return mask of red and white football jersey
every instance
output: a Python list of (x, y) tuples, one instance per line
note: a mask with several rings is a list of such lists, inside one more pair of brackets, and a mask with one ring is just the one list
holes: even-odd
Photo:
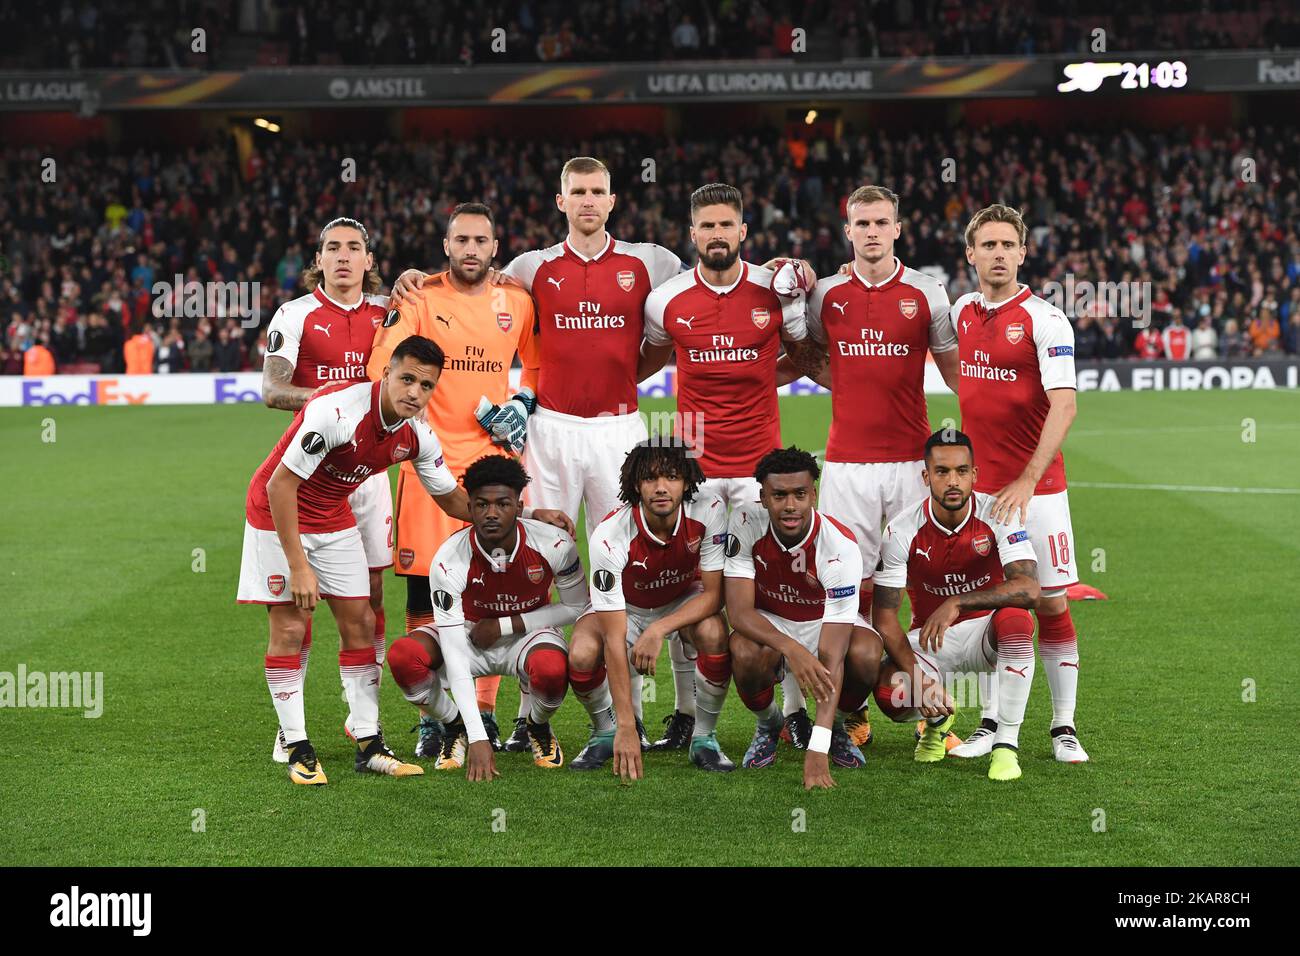
[(773, 271), (742, 262), (740, 277), (728, 288), (716, 288), (703, 281), (698, 268), (682, 273), (654, 290), (645, 306), (645, 338), (652, 346), (675, 345), (678, 382), (678, 412), (693, 422), (684, 435), (699, 447), (701, 467), (708, 478), (752, 477), (757, 461), (782, 443), (775, 380), (780, 336), (799, 342), (808, 336), (803, 298), (784, 301), (771, 290)]
[[(481, 652), (472, 646), (465, 626), (478, 620), (523, 614), (549, 605), (552, 581), (557, 586), (562, 603), (570, 609), (569, 621), (575, 620), (588, 601), (586, 582), (575, 541), (563, 530), (538, 520), (519, 518), (515, 546), (509, 555), (486, 552), (470, 526), (453, 534), (439, 547), (428, 573), (438, 642), (443, 655), (446, 680), (460, 708), (470, 744), (486, 739), (486, 732), (474, 701), (475, 690), (470, 661)], [(527, 634), (499, 640), (527, 643)]]
[(592, 569), (592, 607), (598, 611), (624, 610), (628, 605), (641, 609), (654, 609), (668, 604), (688, 592), (701, 571), (722, 571), (727, 534), (726, 503), (716, 496), (702, 493), (691, 501), (682, 503), (672, 534), (663, 541), (646, 527), (644, 514), (640, 504), (618, 508), (597, 526), (590, 539), (589, 558)]
[(832, 378), (832, 417), (825, 460), (852, 463), (920, 461), (930, 430), (924, 388), (927, 349), (938, 354), (958, 347), (949, 316), (950, 302), (941, 281), (905, 266), (895, 258), (896, 269), (886, 281), (875, 286), (853, 269), (848, 276), (836, 274), (819, 280), (808, 301), (808, 327), (810, 336), (827, 345)]
[(1181, 361), (1188, 359), (1190, 352), (1190, 341), (1189, 330), (1183, 325), (1171, 325), (1163, 330), (1161, 337), (1163, 344), (1165, 357), (1170, 360)]
[(532, 294), (537, 305), (537, 328), (540, 344), (538, 403), (547, 409), (584, 418), (634, 412), (638, 406), (636, 372), (643, 329), (643, 308), (649, 292), (680, 272), (683, 265), (674, 253), (658, 244), (621, 242), (610, 237), (604, 250), (590, 259), (579, 254), (565, 241), (543, 250), (524, 253), (508, 264), (503, 273), (519, 280)]
[(583, 583), (582, 569), (574, 540), (562, 529), (538, 520), (520, 518), (517, 522), (516, 543), (511, 553), (495, 555), (484, 549), (471, 526), (454, 533), (439, 548), (430, 569), (430, 585), (435, 611), (435, 623), (441, 635), (443, 628), (487, 618), (499, 618), (529, 612), (549, 604), (552, 582), (564, 590)]
[(384, 296), (364, 294), (358, 304), (350, 308), (332, 299), (319, 284), (312, 292), (284, 304), (277, 310), (268, 327), (267, 355), (286, 359), (294, 368), (291, 384), (298, 387), (315, 387), (333, 382), (362, 382), (368, 379), (366, 368), (376, 330), (385, 318), (388, 299)]
[(769, 513), (760, 505), (747, 505), (732, 511), (724, 576), (755, 580), (755, 607), (792, 622), (855, 623), (858, 615), (858, 589), (862, 576), (862, 559), (853, 534), (836, 520), (814, 510), (811, 525), (803, 540), (788, 549), (771, 531)]
[[(1065, 314), (1023, 286), (1016, 295), (989, 308), (979, 292), (967, 293), (954, 303), (951, 313), (959, 344), (960, 368), (959, 401), (963, 430), (971, 437), (979, 473), (976, 491), (995, 492), (1019, 477), (1036, 449), (1050, 405), (1047, 390), (1076, 387), (1073, 330)], [(1035, 494), (1054, 494), (1067, 489), (1063, 457), (1058, 451), (1035, 488)]]
[(347, 499), (366, 479), (400, 461), (411, 460), (424, 488), (435, 497), (454, 491), (458, 483), (444, 462), (440, 441), (425, 423), (400, 418), (392, 425), (384, 425), (379, 407), (380, 382), (342, 383), (313, 397), (297, 414), (272, 451), (252, 477), (246, 499), (246, 518), (255, 529), (275, 531), (265, 487), (280, 463), (302, 479), (298, 493), (300, 533), (322, 533), (343, 530), (357, 524)]
[[(976, 492), (967, 503), (967, 515), (954, 531), (937, 524), (932, 515), (932, 499), (928, 496), (895, 517), (887, 526), (882, 556), (883, 570), (875, 572), (875, 587), (907, 588), (912, 609), (912, 627), (920, 627), (947, 598), (998, 585), (1005, 580), (1003, 567), (1016, 561), (1035, 560), (1035, 552), (1023, 525), (1017, 519), (1005, 524), (994, 521), (991, 515), (996, 497)], [(991, 610), (964, 610), (957, 622), (991, 614)]]

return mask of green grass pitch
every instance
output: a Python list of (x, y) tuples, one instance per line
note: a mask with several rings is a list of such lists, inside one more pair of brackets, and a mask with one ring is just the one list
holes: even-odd
[[(356, 776), (344, 736), (332, 621), (322, 608), (307, 688), (309, 728), (332, 783), (324, 788), (295, 788), (268, 757), (275, 721), (263, 678), (265, 612), (234, 604), (247, 480), (288, 420), (260, 406), (21, 409), (0, 411), (0, 474), (8, 501), (0, 527), (0, 671), (103, 671), (105, 703), (98, 720), (60, 709), (0, 709), (6, 744), (0, 783), (0, 864), (188, 864), (1063, 865), (1297, 864), (1294, 840), (1295, 730), (1300, 671), (1295, 571), (1300, 561), (1300, 395), (1281, 392), (1085, 394), (1066, 452), (1081, 577), (1111, 598), (1073, 606), (1083, 655), (1077, 725), (1093, 763), (1066, 767), (1051, 759), (1048, 692), (1040, 675), (1022, 734), (1023, 779), (1008, 786), (987, 781), (984, 761), (915, 765), (911, 729), (877, 720), (865, 769), (837, 772), (834, 792), (804, 793), (799, 755), (783, 747), (773, 768), (718, 777), (697, 772), (681, 754), (648, 756), (646, 780), (623, 787), (609, 773), (542, 772), (524, 755), (499, 755), (500, 781), (472, 786), (458, 773), (399, 780)], [(830, 400), (799, 397), (783, 401), (784, 438), (811, 449), (824, 448)], [(413, 713), (387, 676), (381, 709), (392, 746), (411, 756)], [(732, 691), (718, 731), (724, 750), (739, 760), (753, 721)], [(586, 714), (570, 695), (555, 720), (557, 732), (571, 758), (586, 740)], [(390, 641), (401, 633), (405, 586), (389, 575), (385, 583)], [(655, 701), (645, 706), (651, 731), (672, 707), (665, 652)], [(1131, 484), (1291, 489), (1291, 494), (1126, 489)], [(506, 681), (498, 712), (512, 718), (518, 692)], [(955, 401), (935, 399), (932, 421), (956, 414)], [(978, 715), (966, 710), (957, 729), (968, 732)], [(56, 441), (42, 441), (46, 418), (54, 420)], [(193, 570), (200, 547), (207, 569)]]

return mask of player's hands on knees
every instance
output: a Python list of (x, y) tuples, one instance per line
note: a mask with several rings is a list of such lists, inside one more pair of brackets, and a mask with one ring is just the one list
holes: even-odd
[(640, 779), (644, 776), (640, 740), (633, 723), (632, 727), (619, 725), (615, 733), (613, 751), (613, 772), (624, 782)]
[(1022, 476), (1004, 487), (997, 493), (991, 515), (994, 520), (1008, 524), (1014, 516), (1023, 525), (1027, 516), (1027, 510), (1035, 488), (1035, 483), (1027, 478)]
[(657, 660), (661, 652), (665, 637), (659, 628), (652, 625), (643, 632), (634, 644), (632, 650), (632, 662), (637, 671), (654, 677)]
[(392, 288), (389, 304), (390, 308), (396, 308), (404, 302), (414, 302), (416, 298), (416, 292), (421, 289), (426, 278), (426, 274), (416, 269), (409, 269), (400, 274)]
[(923, 625), (919, 638), (919, 643), (922, 650), (935, 651), (941, 648), (946, 630), (951, 627), (960, 615), (960, 608), (956, 599), (951, 597), (943, 602), (930, 616)]
[(496, 618), (484, 618), (473, 625), (469, 633), (471, 643), (478, 648), (486, 650), (494, 645), (502, 636), (500, 620)]
[(317, 578), (309, 566), (296, 570), (291, 570), (289, 584), (295, 607), (305, 610), (312, 610), (320, 600)]
[(532, 514), (533, 519), (561, 528), (567, 532), (571, 537), (575, 535), (575, 525), (571, 518), (563, 512), (555, 509), (535, 509)]
[(830, 772), (828, 755), (810, 750), (806, 752), (803, 773), (803, 783), (805, 790), (820, 789), (831, 789), (836, 786)]
[(913, 686), (919, 688), (919, 698), (916, 703), (920, 710), (922, 717), (928, 718), (937, 717), (947, 717), (953, 713), (954, 704), (945, 687), (921, 672)]
[(788, 666), (794, 674), (802, 690), (807, 694), (811, 694), (819, 704), (832, 703), (835, 695), (835, 687), (829, 671), (818, 658), (801, 646), (797, 646), (785, 655)]
[(467, 753), (467, 779), (472, 782), (489, 781), (501, 775), (495, 765), (494, 755), (490, 743), (486, 740), (470, 743)]

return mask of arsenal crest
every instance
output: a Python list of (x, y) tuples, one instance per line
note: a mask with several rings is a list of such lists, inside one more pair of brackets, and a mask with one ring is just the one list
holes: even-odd
[(403, 549), (399, 550), (398, 559), (400, 566), (404, 569), (409, 569), (413, 562), (415, 556), (413, 549)]
[(754, 324), (760, 330), (766, 328), (770, 320), (770, 314), (768, 309), (763, 309), (757, 308), (752, 310), (751, 317)]
[(512, 316), (508, 313), (498, 313), (496, 317), (499, 329), (504, 333), (511, 330), (513, 322)]
[(688, 551), (693, 554), (698, 552), (701, 542), (701, 538), (698, 536), (687, 540), (686, 545)]
[(392, 461), (395, 463), (404, 460), (408, 455), (410, 451), (409, 447), (403, 444), (397, 444), (394, 448), (392, 454)]
[(991, 548), (991, 539), (987, 533), (979, 533), (974, 536), (972, 540), (972, 546), (976, 553), (981, 556), (987, 556)]
[(534, 584), (540, 583), (544, 575), (544, 570), (542, 564), (527, 566), (526, 573), (529, 580)]
[(629, 292), (633, 289), (635, 282), (635, 273), (630, 270), (618, 272), (616, 276), (617, 282), (624, 292)]
[(1006, 338), (1009, 343), (1015, 345), (1023, 339), (1025, 330), (1023, 323), (1014, 323), (1007, 326), (1005, 333)]
[(279, 574), (268, 575), (267, 582), (268, 589), (273, 596), (278, 597), (284, 592), (286, 584), (285, 577)]
[(906, 319), (910, 320), (914, 318), (918, 311), (918, 304), (916, 299), (907, 298), (899, 301), (899, 311)]

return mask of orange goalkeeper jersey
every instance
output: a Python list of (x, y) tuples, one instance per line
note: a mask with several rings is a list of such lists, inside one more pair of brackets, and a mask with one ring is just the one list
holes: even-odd
[[(428, 277), (414, 302), (401, 305), (396, 322), (378, 328), (366, 370), (373, 380), (381, 376), (399, 342), (416, 333), (435, 341), (446, 353), (446, 363), (427, 409), (427, 422), (442, 443), (447, 466), (458, 479), (473, 461), (488, 454), (507, 454), (479, 425), (473, 413), (481, 395), (499, 406), (510, 398), (509, 369), (517, 352), (524, 368), (521, 384), (537, 389), (538, 343), (534, 336), (534, 307), (530, 295), (519, 287), (482, 285), (478, 294), (468, 295), (453, 289), (445, 272)], [(393, 553), (396, 573), (425, 575), (438, 548), (447, 537), (465, 525), (443, 513), (418, 483), (408, 462), (403, 462), (399, 476), (394, 521)]]
[(522, 384), (536, 390), (539, 346), (534, 336), (534, 307), (529, 293), (515, 286), (482, 284), (479, 295), (467, 295), (454, 290), (445, 271), (428, 277), (414, 302), (402, 303), (396, 323), (377, 330), (367, 368), (370, 379), (379, 379), (398, 343), (414, 334), (434, 340), (446, 353), (446, 364), (429, 404), (427, 420), (441, 441), (449, 464), (465, 467), (480, 456), (499, 451), (475, 419), (474, 410), (481, 395), (498, 405), (510, 399), (508, 376), (514, 355), (518, 352), (523, 368)]

